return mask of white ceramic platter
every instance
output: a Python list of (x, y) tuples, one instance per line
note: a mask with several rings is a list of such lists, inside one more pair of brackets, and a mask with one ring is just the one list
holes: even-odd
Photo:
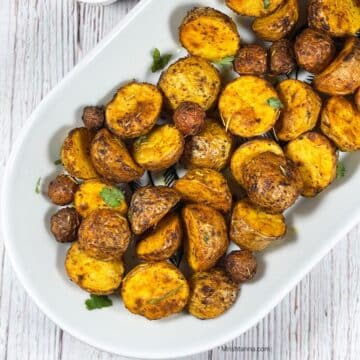
[[(264, 253), (260, 260), (260, 270), (255, 280), (242, 286), (240, 296), (235, 306), (222, 316), (214, 320), (201, 321), (184, 314), (152, 322), (126, 311), (118, 297), (114, 297), (114, 307), (90, 312), (83, 306), (87, 295), (68, 280), (63, 265), (67, 246), (55, 243), (48, 230), (49, 215), (55, 210), (44, 196), (34, 192), (37, 179), (42, 176), (42, 191), (45, 191), (49, 179), (56, 171), (55, 160), (59, 158), (61, 144), (69, 129), (80, 124), (81, 107), (90, 104), (102, 104), (110, 99), (114, 91), (121, 84), (131, 79), (136, 79), (156, 82), (159, 75), (152, 75), (149, 70), (151, 62), (150, 52), (155, 47), (182, 57), (185, 53), (180, 47), (177, 40), (177, 28), (186, 11), (195, 5), (212, 6), (234, 16), (220, 0), (142, 0), (110, 36), (85, 58), (45, 99), (27, 122), (9, 159), (2, 191), (1, 216), (7, 253), (19, 278), (30, 295), (42, 310), (63, 329), (89, 344), (108, 351), (131, 357), (158, 359), (183, 356), (207, 350), (231, 340), (254, 325), (272, 309), (301, 279), (360, 219), (360, 207), (357, 194), (360, 182), (360, 173), (357, 169), (360, 162), (360, 154), (354, 154), (345, 158), (347, 173), (345, 178), (337, 181), (326, 191), (314, 200), (301, 200), (287, 215), (289, 225), (297, 230), (283, 242)], [(248, 22), (235, 17), (243, 38), (249, 40), (252, 34), (245, 28)]]

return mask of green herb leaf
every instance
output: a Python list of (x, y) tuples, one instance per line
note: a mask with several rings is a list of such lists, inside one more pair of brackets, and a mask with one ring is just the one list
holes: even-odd
[(274, 109), (284, 108), (283, 107), (283, 105), (279, 98), (273, 97), (272, 97), (267, 100), (267, 104), (273, 108)]
[(112, 187), (108, 186), (110, 187), (105, 187), (101, 190), (100, 195), (101, 197), (108, 206), (113, 207), (118, 207), (120, 204), (125, 198), (124, 193), (119, 189), (115, 187)]
[(270, 5), (270, 0), (263, 0), (263, 3), (264, 9), (268, 9)]
[(137, 147), (143, 143), (147, 140), (147, 136), (146, 135), (142, 135), (144, 136), (141, 136), (134, 141), (134, 145)]
[(234, 60), (234, 56), (229, 56), (217, 61), (214, 61), (214, 65), (215, 64), (219, 66), (227, 66), (232, 65), (232, 64)]
[(57, 165), (62, 165), (62, 160), (60, 159), (56, 159), (58, 160), (54, 161), (54, 164)]
[(174, 295), (181, 289), (183, 285), (179, 285), (178, 287), (168, 292), (162, 296), (157, 298), (155, 298), (148, 300), (148, 304), (152, 305), (156, 305), (162, 301), (173, 296)]
[(36, 184), (35, 191), (36, 194), (40, 194), (41, 190), (41, 185), (40, 187), (41, 183), (41, 177), (38, 178), (40, 179), (38, 179)]
[(172, 57), (172, 55), (170, 54), (166, 54), (162, 56), (161, 55), (159, 49), (155, 48), (152, 53), (153, 61), (152, 68), (151, 66), (151, 71), (154, 73), (160, 70), (164, 69), (169, 62)]
[(208, 234), (205, 234), (203, 237), (203, 238), (205, 242), (205, 243), (209, 243), (208, 242), (210, 238)]
[(337, 164), (336, 175), (337, 178), (341, 178), (345, 176), (346, 172), (346, 168), (343, 162), (339, 161)]
[(112, 300), (107, 297), (102, 295), (102, 296), (91, 294), (90, 295), (90, 299), (87, 299), (85, 302), (86, 306), (88, 310), (100, 309), (106, 307), (112, 306)]

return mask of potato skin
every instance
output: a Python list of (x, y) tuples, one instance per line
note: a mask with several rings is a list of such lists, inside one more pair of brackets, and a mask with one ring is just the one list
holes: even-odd
[(87, 255), (100, 260), (108, 261), (120, 259), (127, 249), (130, 242), (131, 234), (127, 221), (119, 212), (108, 209), (98, 209), (90, 213), (83, 221), (79, 229), (78, 240), (80, 249), (86, 253)]
[(155, 320), (163, 318), (182, 311), (188, 302), (189, 294), (189, 286), (183, 274), (172, 264), (163, 261), (154, 263), (144, 263), (137, 266), (128, 273), (124, 278), (121, 290), (121, 294), (125, 307), (131, 312), (145, 317), (150, 320)]
[(325, 33), (309, 28), (307, 28), (298, 35), (295, 42), (294, 48), (297, 64), (304, 69), (312, 73), (317, 74), (324, 70), (334, 58), (336, 50), (333, 40)]
[(223, 254), (224, 255), (229, 244), (226, 224), (224, 218), (220, 212), (208, 206), (201, 204), (187, 204), (182, 211), (182, 215), (186, 237), (185, 246), (185, 252), (188, 264), (193, 271), (207, 270), (214, 266)]
[(67, 205), (71, 203), (74, 199), (74, 195), (78, 187), (78, 185), (75, 180), (71, 177), (64, 174), (60, 174), (55, 179), (50, 182), (48, 189), (48, 197), (54, 204), (59, 205)]
[(359, 87), (355, 94), (354, 101), (358, 111), (360, 112), (360, 87)]
[(138, 189), (133, 195), (131, 201), (128, 213), (128, 217), (131, 225), (132, 231), (137, 235), (141, 234), (158, 223), (180, 200), (180, 195), (176, 190), (163, 186), (150, 186), (148, 187)]
[(239, 286), (231, 280), (223, 269), (218, 268), (214, 268), (207, 271), (196, 272), (190, 279), (190, 297), (188, 306), (188, 310), (190, 314), (200, 319), (212, 319), (221, 315), (231, 307), (235, 302), (239, 292)]
[(72, 242), (76, 240), (79, 227), (81, 223), (81, 218), (74, 208), (67, 207), (69, 208), (63, 208), (51, 216), (50, 223), (50, 229), (56, 240), (61, 243)]
[(82, 120), (86, 128), (90, 130), (98, 130), (103, 127), (105, 119), (104, 107), (100, 106), (86, 106), (83, 110)]
[(230, 158), (233, 145), (233, 136), (227, 132), (223, 126), (216, 121), (208, 119), (205, 123), (203, 130), (198, 134), (186, 139), (184, 151), (181, 161), (186, 168), (210, 168), (219, 171), (226, 166)]
[(279, 8), (279, 6), (283, 4), (285, 0), (273, 0), (269, 2), (269, 6), (265, 7), (263, 0), (253, 0), (249, 1), (239, 0), (226, 0), (226, 5), (235, 12), (240, 15), (247, 16), (262, 17), (272, 13)]
[(234, 69), (238, 74), (243, 75), (255, 75), (259, 76), (265, 74), (267, 70), (267, 53), (265, 49), (261, 46), (256, 44), (250, 44), (242, 47), (238, 52), (234, 60)]
[(322, 111), (321, 118), (321, 130), (328, 138), (332, 140), (341, 151), (348, 152), (360, 150), (360, 114), (352, 103), (344, 97), (338, 96), (328, 99)]
[(286, 39), (281, 39), (276, 41), (271, 45), (270, 52), (270, 72), (275, 75), (288, 74), (292, 72), (296, 67), (294, 50), (293, 49), (293, 45), (290, 40)]
[(205, 123), (206, 113), (201, 107), (201, 106), (195, 103), (187, 101), (180, 104), (176, 109), (173, 115), (173, 120), (175, 125), (184, 136), (190, 136), (197, 135), (204, 127)]
[(130, 155), (124, 143), (118, 138), (113, 135), (106, 129), (101, 129), (96, 135), (91, 145), (91, 158), (93, 163), (99, 174), (109, 181), (117, 183), (125, 182), (130, 182), (139, 178), (144, 174), (144, 170), (140, 166), (136, 164)]
[(104, 261), (95, 259), (89, 256), (79, 248), (79, 243), (75, 242), (68, 251), (65, 262), (65, 268), (70, 279), (84, 290), (92, 294), (101, 295), (108, 295), (113, 293), (120, 286), (124, 272), (124, 266), (122, 260), (118, 259), (111, 261)]
[(225, 14), (212, 8), (206, 7), (196, 7), (188, 12), (181, 25), (179, 31), (179, 39), (184, 48), (192, 55), (199, 56), (210, 61), (214, 61), (235, 55), (240, 45), (240, 37), (237, 30), (237, 26), (231, 18)]
[(234, 283), (238, 283), (250, 280), (255, 276), (257, 269), (257, 264), (256, 259), (250, 251), (246, 250), (237, 250), (232, 252), (226, 256), (225, 261), (225, 269), (227, 273)]

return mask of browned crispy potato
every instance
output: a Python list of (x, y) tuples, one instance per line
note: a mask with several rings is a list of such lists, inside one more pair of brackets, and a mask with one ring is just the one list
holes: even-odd
[(162, 106), (162, 95), (155, 85), (145, 83), (132, 82), (119, 89), (111, 102), (106, 107), (106, 125), (114, 134), (122, 138), (135, 138), (147, 134), (155, 124), (160, 114)]
[(66, 138), (63, 143), (61, 151), (61, 160), (64, 167), (70, 175), (80, 179), (88, 179), (97, 178), (98, 175), (91, 161), (90, 154), (90, 148), (91, 142), (95, 134), (86, 128), (76, 128), (71, 130)]
[(237, 13), (244, 16), (249, 16), (260, 17), (265, 16), (272, 13), (279, 8), (279, 6), (283, 4), (286, 0), (273, 0), (269, 1), (259, 0), (226, 0), (226, 5), (231, 9)]
[(75, 193), (78, 187), (78, 185), (74, 179), (70, 176), (63, 174), (56, 176), (56, 178), (50, 182), (48, 189), (48, 197), (54, 204), (59, 205), (65, 205), (69, 204), (73, 201)]
[(250, 251), (246, 250), (237, 250), (232, 252), (226, 256), (225, 261), (225, 269), (227, 273), (234, 282), (238, 283), (250, 280), (255, 276), (257, 268), (257, 264), (256, 259)]
[(124, 268), (122, 260), (120, 258), (112, 261), (104, 261), (95, 259), (89, 256), (83, 251), (81, 250), (78, 242), (75, 242), (68, 251), (65, 262), (65, 268), (70, 279), (84, 290), (92, 294), (101, 295), (107, 295), (111, 294), (118, 289), (121, 283), (124, 272)]
[(86, 128), (90, 130), (98, 130), (103, 127), (105, 119), (104, 107), (100, 106), (86, 106), (83, 110), (82, 120)]
[(261, 78), (253, 76), (241, 76), (228, 84), (221, 93), (218, 106), (222, 120), (226, 128), (233, 134), (244, 137), (254, 137), (262, 134), (270, 130), (274, 125), (280, 114), (280, 107), (271, 105), (274, 103), (273, 99), (278, 99), (277, 93), (270, 83)]
[(285, 149), (285, 155), (294, 162), (298, 169), (303, 182), (303, 188), (302, 195), (308, 197), (314, 197), (328, 186), (336, 178), (336, 166), (337, 162), (336, 149), (326, 137), (316, 132), (309, 132), (288, 143)]
[(299, 9), (298, 0), (286, 0), (281, 7), (280, 7), (274, 12), (269, 15), (255, 19), (252, 25), (252, 28), (256, 35), (260, 38), (267, 41), (276, 41), (286, 37), (287, 35), (291, 33), (294, 28), (295, 27), (299, 17)]
[(317, 122), (320, 112), (322, 103), (320, 98), (311, 87), (307, 84), (298, 80), (290, 79), (281, 82), (277, 88), (280, 98), (284, 106), (284, 108), (275, 127), (276, 135), (281, 141), (289, 141), (294, 139), (304, 133), (313, 129)]
[(324, 134), (334, 142), (341, 151), (348, 152), (360, 150), (360, 113), (351, 102), (344, 97), (338, 96), (334, 97), (331, 97), (326, 103), (323, 109), (321, 117), (321, 129)]
[(180, 42), (187, 50), (192, 55), (199, 56), (210, 61), (216, 61), (230, 56), (234, 56), (240, 45), (240, 37), (237, 30), (237, 26), (230, 17), (223, 13), (212, 8), (206, 7), (196, 7), (188, 12), (181, 25), (179, 31)]
[(354, 93), (357, 88), (360, 87), (360, 40), (354, 37), (347, 40), (343, 49), (331, 64), (322, 72), (315, 77), (314, 81), (314, 85), (317, 90), (329, 95), (345, 95)]
[(230, 166), (232, 174), (237, 182), (244, 187), (243, 173), (243, 166), (247, 163), (253, 158), (258, 155), (265, 152), (273, 152), (273, 153), (281, 156), (283, 153), (282, 149), (275, 141), (268, 139), (262, 138), (251, 140), (241, 145), (233, 154), (231, 160)]
[(252, 251), (260, 251), (268, 247), (271, 243), (285, 235), (286, 231), (286, 225), (284, 216), (281, 214), (270, 214), (253, 205), (246, 197), (235, 204), (232, 215), (230, 230), (230, 239), (242, 248)]
[(294, 50), (293, 49), (293, 44), (287, 39), (281, 39), (276, 41), (271, 45), (270, 52), (270, 69), (271, 73), (275, 75), (288, 74), (292, 72), (296, 67)]
[(95, 168), (104, 178), (115, 183), (126, 182), (130, 182), (139, 178), (144, 174), (144, 169), (135, 163), (128, 151), (124, 143), (120, 139), (113, 135), (106, 129), (101, 129), (96, 135), (91, 145), (91, 158)]
[(131, 312), (145, 317), (151, 320), (160, 319), (182, 311), (188, 302), (189, 294), (189, 286), (183, 274), (173, 265), (164, 261), (165, 262), (147, 263), (141, 264), (137, 266), (128, 273), (124, 279), (121, 290), (121, 294), (125, 307)]
[(184, 153), (181, 161), (185, 166), (187, 168), (208, 168), (220, 171), (222, 169), (226, 166), (230, 158), (233, 145), (233, 139), (232, 135), (228, 133), (222, 125), (215, 121), (207, 119), (206, 121), (204, 129), (198, 134), (190, 138), (186, 139)]
[(243, 46), (238, 52), (234, 60), (234, 70), (241, 75), (257, 75), (259, 76), (265, 74), (267, 70), (267, 52), (262, 46), (255, 44)]
[(136, 252), (138, 259), (150, 262), (160, 261), (168, 259), (173, 255), (174, 255), (181, 245), (183, 234), (180, 216), (174, 213), (162, 219), (156, 227), (136, 244)]
[(277, 155), (272, 152), (265, 152), (255, 157), (250, 161), (244, 165), (243, 170), (244, 187), (251, 201), (257, 206), (270, 213), (281, 213), (290, 207), (297, 199), (302, 188), (301, 178), (293, 163), (281, 156)]
[(180, 200), (180, 195), (176, 190), (163, 186), (155, 186), (151, 187), (139, 188), (133, 195), (131, 201), (128, 213), (128, 217), (131, 224), (132, 231), (137, 235), (141, 234), (158, 223)]
[(304, 30), (297, 36), (294, 47), (297, 64), (304, 69), (312, 73), (317, 74), (324, 70), (334, 58), (336, 51), (335, 45), (330, 36), (325, 33), (309, 28)]
[(198, 134), (203, 128), (205, 124), (206, 112), (202, 109), (200, 105), (192, 102), (182, 102), (176, 109), (173, 115), (173, 120), (175, 125), (184, 136), (190, 136)]
[(205, 111), (210, 109), (214, 105), (220, 90), (221, 82), (220, 75), (217, 69), (206, 60), (195, 56), (190, 56), (179, 60), (170, 66), (163, 72), (159, 81), (159, 86), (166, 98), (167, 105), (171, 110), (175, 110), (181, 103), (188, 101), (196, 103), (202, 107)]
[(188, 306), (188, 310), (190, 314), (200, 319), (210, 319), (215, 318), (221, 315), (233, 305), (239, 293), (239, 286), (231, 280), (223, 269), (218, 268), (214, 268), (207, 271), (196, 272), (190, 279), (190, 297)]
[(360, 112), (360, 87), (359, 87), (355, 94), (354, 100), (355, 102), (355, 104), (359, 112)]
[(184, 140), (182, 134), (174, 125), (165, 124), (154, 128), (151, 132), (137, 139), (133, 145), (133, 159), (143, 168), (152, 171), (158, 171), (166, 169), (178, 162), (178, 161), (182, 154), (184, 149)]
[(308, 7), (308, 22), (310, 27), (327, 32), (332, 36), (339, 37), (344, 37), (354, 35), (360, 30), (360, 5), (358, 0), (311, 0)]
[(225, 254), (229, 243), (226, 224), (224, 218), (220, 212), (208, 206), (201, 204), (188, 204), (183, 208), (182, 213), (186, 236), (185, 249), (186, 256), (189, 266), (195, 271), (207, 270), (214, 266), (221, 256)]
[(179, 192), (184, 200), (196, 203), (203, 203), (223, 212), (227, 212), (231, 209), (232, 197), (227, 181), (222, 174), (212, 169), (201, 168), (199, 169), (194, 169), (187, 172), (186, 175), (175, 182), (173, 188)]
[(50, 223), (50, 229), (56, 240), (61, 243), (72, 242), (76, 240), (79, 227), (81, 223), (81, 218), (74, 208), (62, 208), (51, 216)]
[(117, 211), (109, 209), (97, 209), (92, 212), (83, 220), (79, 229), (78, 237), (79, 239), (79, 246), (87, 255), (100, 260), (108, 261), (120, 259), (127, 249), (130, 241), (131, 235), (127, 220)]
[[(122, 191), (110, 183), (96, 179), (88, 180), (81, 184), (75, 194), (74, 205), (78, 213), (83, 217), (87, 217), (92, 211), (105, 208), (117, 211), (122, 215), (126, 215), (128, 208), (124, 194), (122, 197)], [(106, 202), (107, 198), (110, 194), (111, 198), (111, 202)]]

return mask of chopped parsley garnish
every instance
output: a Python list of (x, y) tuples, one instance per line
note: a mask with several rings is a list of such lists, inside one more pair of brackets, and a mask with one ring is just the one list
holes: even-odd
[(161, 297), (155, 298), (148, 300), (148, 304), (152, 305), (156, 305), (162, 301), (173, 296), (174, 295), (179, 292), (183, 285), (179, 285), (179, 286), (172, 290), (171, 290), (162, 296)]
[(54, 164), (57, 165), (62, 165), (62, 160), (60, 159), (58, 159), (54, 161)]
[(270, 5), (270, 0), (263, 0), (263, 3), (264, 9), (268, 9)]
[(144, 136), (141, 136), (134, 141), (135, 148), (136, 147), (138, 147), (139, 146), (147, 140), (147, 136), (146, 135), (142, 135)]
[(208, 234), (205, 234), (203, 237), (203, 238), (205, 242), (205, 243), (209, 243), (208, 242), (210, 238)]
[(106, 307), (112, 306), (112, 300), (110, 299), (106, 296), (100, 295), (102, 296), (91, 294), (90, 293), (90, 298), (85, 301), (86, 306), (88, 310), (100, 309)]
[(40, 179), (38, 179), (36, 184), (35, 191), (36, 194), (40, 194), (41, 190), (40, 187), (41, 189), (41, 177), (38, 178)]
[(108, 186), (106, 187), (105, 187), (101, 190), (100, 195), (103, 200), (108, 206), (113, 207), (118, 207), (125, 198), (124, 193), (119, 189), (115, 187), (112, 187)]
[(221, 66), (227, 66), (232, 64), (234, 60), (234, 57), (233, 56), (229, 56), (227, 57), (226, 57), (217, 61), (214, 61), (214, 64)]
[(337, 164), (336, 175), (337, 178), (341, 178), (345, 176), (346, 172), (346, 168), (343, 162), (339, 161)]
[(273, 97), (272, 97), (267, 100), (267, 104), (273, 108), (274, 109), (278, 109), (283, 108), (283, 105), (279, 98)]
[(154, 73), (160, 70), (164, 69), (169, 62), (172, 57), (172, 55), (170, 54), (165, 54), (161, 56), (159, 49), (155, 48), (152, 53), (153, 61), (152, 68), (151, 66), (151, 71)]

